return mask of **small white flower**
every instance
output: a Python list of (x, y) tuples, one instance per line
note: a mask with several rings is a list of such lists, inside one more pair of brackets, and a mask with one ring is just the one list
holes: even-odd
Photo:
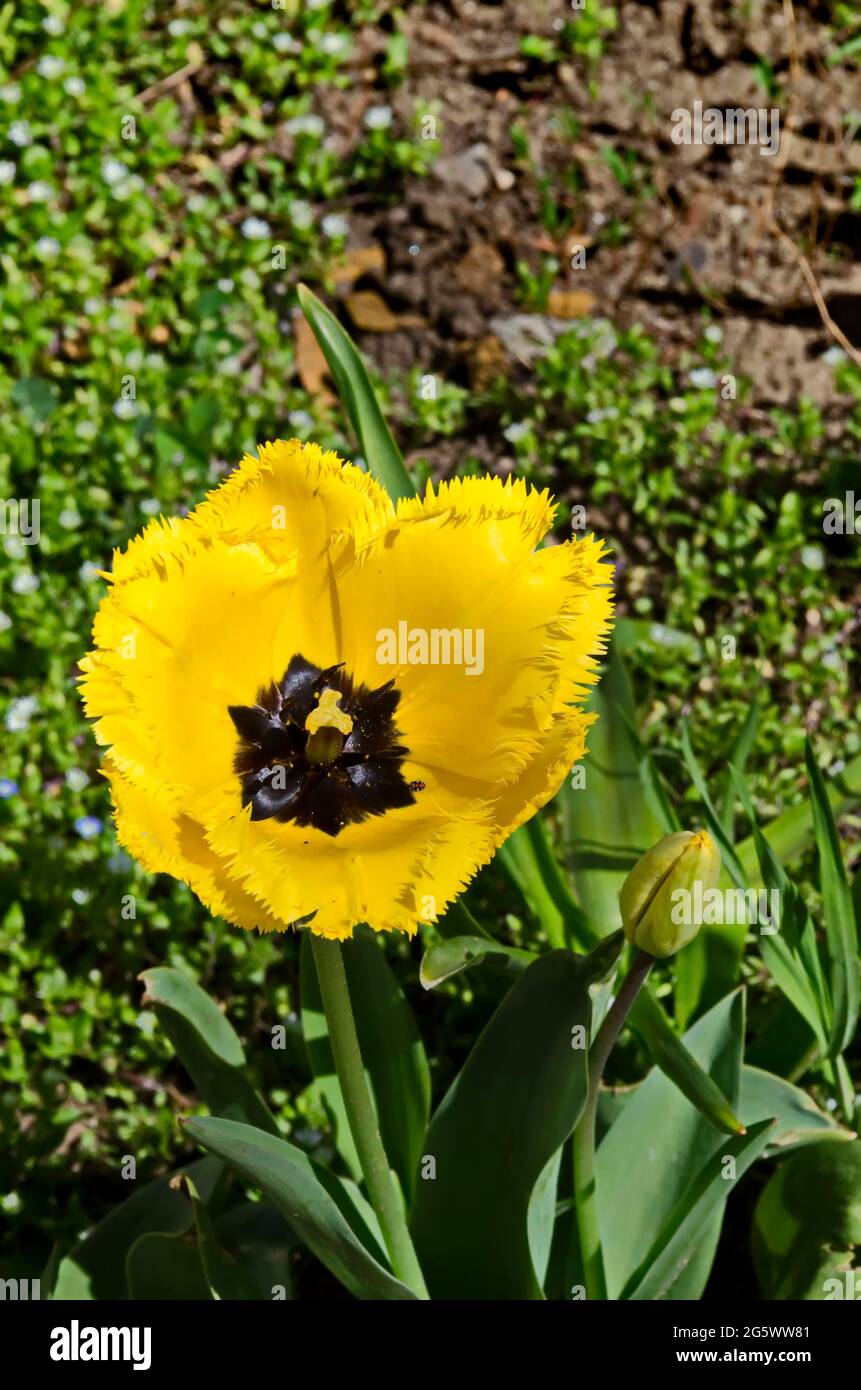
[(272, 39), (272, 45), (275, 50), (280, 53), (295, 51), (300, 47), (291, 35), (279, 31)]
[(38, 708), (38, 700), (32, 696), (23, 696), (11, 701), (7, 709), (5, 717), (5, 727), (11, 732), (21, 732), (26, 731), (33, 716)]
[(269, 223), (261, 218), (252, 216), (245, 218), (241, 225), (241, 232), (244, 237), (251, 240), (261, 240), (271, 236), (271, 229)]
[(28, 187), (27, 192), (31, 202), (45, 202), (49, 200), (53, 191), (50, 184), (43, 180), (34, 180)]
[(327, 237), (347, 237), (349, 230), (349, 223), (346, 217), (340, 214), (334, 213), (330, 213), (323, 217), (321, 224), (322, 230)]
[(10, 183), (14, 180), (17, 170), (15, 163), (9, 160), (0, 160), (0, 185), (5, 185)]
[(299, 230), (308, 230), (313, 224), (313, 211), (309, 203), (303, 200), (297, 200), (289, 205), (288, 212), (293, 226)]
[(192, 26), (188, 19), (178, 18), (171, 21), (168, 25), (168, 32), (174, 37), (182, 37), (190, 31)]
[(296, 410), (288, 414), (288, 420), (294, 429), (301, 431), (311, 429), (313, 425), (313, 420), (311, 415), (307, 412), (303, 410)]
[(58, 16), (53, 14), (49, 14), (42, 20), (42, 26), (46, 33), (54, 37), (58, 37), (64, 33), (65, 27), (63, 20)]
[(81, 564), (78, 573), (82, 581), (86, 583), (94, 582), (100, 578), (99, 567), (91, 561), (86, 561)]
[(33, 139), (30, 123), (26, 120), (16, 120), (11, 123), (8, 130), (8, 137), (11, 142), (20, 148), (24, 148), (30, 145)]
[(140, 505), (140, 509), (143, 514), (149, 516), (153, 516), (157, 515), (161, 512), (162, 508), (160, 501), (155, 498), (148, 498), (141, 501)]
[(135, 400), (120, 398), (114, 402), (113, 411), (117, 418), (124, 420), (130, 420), (136, 417), (137, 413), (137, 404)]
[(52, 55), (45, 55), (39, 59), (35, 69), (39, 75), (47, 80), (52, 80), (60, 76), (65, 69), (65, 63), (63, 59)]
[(14, 593), (21, 595), (26, 595), (34, 592), (38, 590), (40, 586), (40, 579), (31, 571), (22, 571), (15, 575), (12, 581), (11, 587)]
[(104, 308), (104, 301), (100, 298), (96, 296), (90, 296), (85, 299), (83, 306), (86, 314), (90, 316), (97, 316)]
[(121, 161), (114, 158), (107, 158), (102, 162), (101, 169), (102, 177), (110, 186), (120, 182), (128, 176), (129, 171), (126, 165)]
[(710, 389), (715, 387), (717, 383), (717, 378), (714, 372), (708, 366), (691, 370), (689, 374), (689, 381), (696, 389)]
[(4, 611), (0, 610), (0, 632), (6, 631), (12, 627), (12, 620), (8, 614)]
[(393, 113), (391, 107), (378, 105), (369, 107), (364, 113), (363, 122), (368, 129), (377, 130), (387, 129), (392, 125)]
[(325, 133), (325, 123), (321, 117), (313, 113), (306, 113), (294, 117), (285, 123), (285, 131), (290, 134), (298, 135), (302, 133), (319, 137)]
[(846, 360), (847, 354), (843, 349), (836, 345), (831, 345), (822, 355), (822, 361), (830, 366), (837, 366)]
[(223, 359), (220, 364), (220, 372), (229, 377), (235, 377), (241, 374), (242, 368), (242, 364), (240, 358), (236, 356), (228, 356)]
[(89, 902), (91, 895), (87, 890), (80, 888), (76, 888), (72, 890), (71, 897), (76, 904), (81, 906), (85, 905)]
[(217, 287), (222, 293), (227, 294), (232, 293), (234, 286), (232, 279), (226, 278), (218, 279)]
[(20, 98), (21, 92), (20, 84), (11, 83), (0, 87), (0, 100), (8, 104), (16, 105)]
[(712, 343), (718, 343), (722, 341), (723, 335), (722, 329), (717, 324), (712, 324), (707, 327), (704, 332), (704, 336), (706, 340)]
[(258, 21), (251, 26), (251, 32), (254, 37), (262, 40), (268, 38), (269, 34), (269, 31), (265, 23)]
[(186, 206), (190, 212), (197, 213), (202, 212), (208, 207), (208, 201), (204, 194), (198, 193), (194, 193), (188, 198)]
[(320, 41), (320, 49), (329, 56), (343, 56), (349, 51), (350, 45), (350, 39), (346, 34), (336, 33), (324, 34)]
[(59, 515), (59, 523), (65, 530), (76, 530), (81, 524), (81, 518), (77, 510), (72, 507), (67, 507)]
[(49, 236), (41, 236), (35, 244), (36, 253), (44, 258), (54, 258), (61, 252), (61, 246), (57, 239)]
[(86, 85), (82, 78), (73, 74), (64, 80), (63, 87), (64, 91), (69, 95), (76, 97), (83, 96), (86, 90)]
[(88, 420), (83, 420), (76, 426), (75, 433), (78, 438), (86, 441), (90, 441), (95, 438), (98, 431), (95, 422)]
[(525, 437), (529, 432), (529, 426), (527, 422), (520, 421), (514, 422), (507, 426), (503, 432), (503, 437), (510, 443), (515, 444)]

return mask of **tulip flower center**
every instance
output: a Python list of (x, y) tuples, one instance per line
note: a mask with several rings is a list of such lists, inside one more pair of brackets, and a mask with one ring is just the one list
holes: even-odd
[(336, 837), (346, 826), (415, 802), (413, 792), (424, 788), (421, 782), (406, 783), (400, 768), (410, 750), (400, 743), (393, 717), (401, 696), (392, 681), (373, 690), (363, 684), (356, 686), (341, 664), (324, 670), (296, 654), (279, 683), (259, 689), (255, 706), (228, 706), (228, 711), (240, 738), (233, 764), (242, 788), (242, 805), (251, 805), (251, 821), (269, 818), (315, 828)]

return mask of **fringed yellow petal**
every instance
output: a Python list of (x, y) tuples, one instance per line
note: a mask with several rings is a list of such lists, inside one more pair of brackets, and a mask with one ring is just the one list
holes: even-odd
[(258, 457), (246, 455), (237, 469), (195, 509), (191, 516), (196, 523), (236, 543), (253, 540), (278, 562), (298, 552), (302, 567), (321, 567), (325, 573), (325, 555), (330, 536), (346, 528), (371, 532), (394, 515), (392, 504), (384, 490), (366, 473), (315, 444), (304, 444), (295, 439), (264, 444), (258, 449)]
[(283, 930), (285, 925), (227, 874), (221, 861), (207, 844), (202, 827), (188, 815), (173, 812), (164, 799), (125, 778), (108, 756), (104, 770), (111, 787), (118, 840), (145, 868), (154, 873), (167, 873), (187, 884), (213, 913), (243, 928), (265, 931)]

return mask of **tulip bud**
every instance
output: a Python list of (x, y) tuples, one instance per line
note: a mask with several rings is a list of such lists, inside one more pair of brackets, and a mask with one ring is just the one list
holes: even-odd
[[(694, 938), (700, 927), (699, 913), (689, 911), (696, 881), (702, 885), (696, 899), (701, 903), (706, 892), (717, 885), (721, 864), (719, 851), (707, 831), (673, 833), (665, 837), (644, 854), (627, 876), (619, 895), (620, 910), (626, 938), (633, 945), (656, 958), (665, 958), (674, 954)], [(684, 897), (678, 891), (683, 890), (688, 896)]]

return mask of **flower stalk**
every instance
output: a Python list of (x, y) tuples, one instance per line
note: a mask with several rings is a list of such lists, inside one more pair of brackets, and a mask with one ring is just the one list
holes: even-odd
[(394, 1273), (423, 1300), (429, 1297), (407, 1224), (400, 1193), (389, 1165), (364, 1070), (340, 942), (323, 938), (312, 933), (310, 937), (335, 1066), (347, 1115), (370, 1199), (378, 1219)]
[(595, 1180), (595, 1132), (598, 1099), (601, 1081), (606, 1063), (634, 1001), (655, 962), (653, 957), (641, 950), (636, 954), (629, 970), (610, 1009), (604, 1019), (589, 1052), (587, 1103), (575, 1129), (573, 1138), (575, 1211), (582, 1266), (587, 1298), (591, 1300), (607, 1300), (607, 1292), (600, 1238)]

